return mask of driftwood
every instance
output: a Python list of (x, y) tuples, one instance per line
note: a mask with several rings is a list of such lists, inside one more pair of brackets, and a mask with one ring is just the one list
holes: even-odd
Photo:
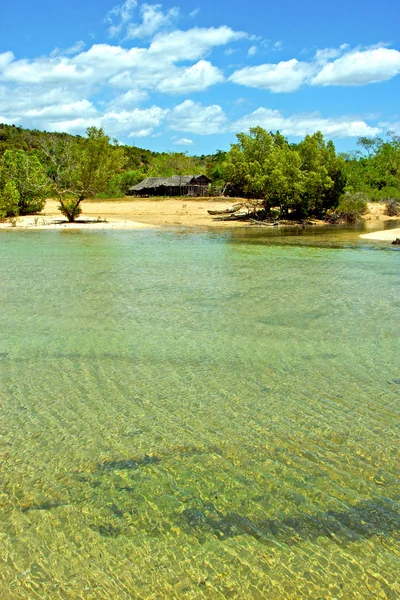
[(252, 218), (249, 219), (250, 222), (259, 226), (271, 227), (275, 227), (279, 225), (279, 222), (275, 221), (274, 222), (262, 221)]

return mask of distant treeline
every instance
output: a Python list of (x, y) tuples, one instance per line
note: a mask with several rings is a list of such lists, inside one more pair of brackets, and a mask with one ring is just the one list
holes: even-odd
[(121, 145), (107, 136), (102, 129), (89, 128), (84, 137), (61, 133), (44, 132), (0, 123), (0, 218), (40, 212), (44, 204), (44, 198), (53, 195), (60, 199), (60, 211), (72, 221), (80, 214), (80, 203), (87, 197), (107, 198), (124, 196), (129, 188), (146, 177), (204, 173), (211, 179), (210, 194), (216, 195), (222, 192), (231, 196), (262, 199), (264, 214), (275, 213), (282, 217), (329, 216), (348, 215), (352, 218), (363, 212), (367, 200), (384, 200), (397, 211), (400, 196), (400, 137), (390, 133), (384, 138), (360, 138), (353, 153), (338, 154), (332, 141), (326, 142), (320, 132), (307, 136), (299, 143), (291, 143), (279, 133), (268, 132), (260, 127), (251, 128), (249, 133), (240, 133), (228, 152), (220, 151), (210, 155), (192, 156), (180, 152), (160, 153), (128, 145)]

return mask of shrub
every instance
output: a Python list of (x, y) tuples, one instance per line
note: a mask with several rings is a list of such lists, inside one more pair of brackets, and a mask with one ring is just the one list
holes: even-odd
[(366, 195), (360, 192), (353, 193), (347, 192), (340, 198), (338, 205), (335, 210), (335, 212), (339, 217), (342, 220), (349, 223), (356, 223), (367, 210), (367, 199)]
[(387, 201), (386, 205), (385, 214), (389, 216), (399, 216), (400, 214), (400, 203), (396, 199), (392, 199), (388, 201)]
[(58, 207), (58, 210), (67, 218), (69, 222), (74, 222), (76, 218), (78, 218), (82, 212), (82, 209), (75, 199), (70, 199), (68, 198), (63, 200)]

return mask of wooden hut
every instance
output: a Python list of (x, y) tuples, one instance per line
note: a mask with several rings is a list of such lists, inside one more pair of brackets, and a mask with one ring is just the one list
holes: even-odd
[(142, 182), (128, 189), (128, 195), (143, 196), (201, 196), (207, 194), (208, 186), (212, 181), (206, 176), (202, 174), (198, 175), (177, 175), (170, 177), (151, 177), (144, 179)]

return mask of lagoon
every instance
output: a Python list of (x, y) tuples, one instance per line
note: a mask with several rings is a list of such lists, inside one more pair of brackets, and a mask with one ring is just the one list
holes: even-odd
[(359, 240), (354, 230), (273, 233), (238, 229), (214, 232), (174, 229), (139, 231), (7, 231), (1, 233), (0, 446), (1, 457), (0, 598), (93, 599), (236, 598), (240, 599), (399, 598), (400, 546), (399, 445), (398, 248)]

